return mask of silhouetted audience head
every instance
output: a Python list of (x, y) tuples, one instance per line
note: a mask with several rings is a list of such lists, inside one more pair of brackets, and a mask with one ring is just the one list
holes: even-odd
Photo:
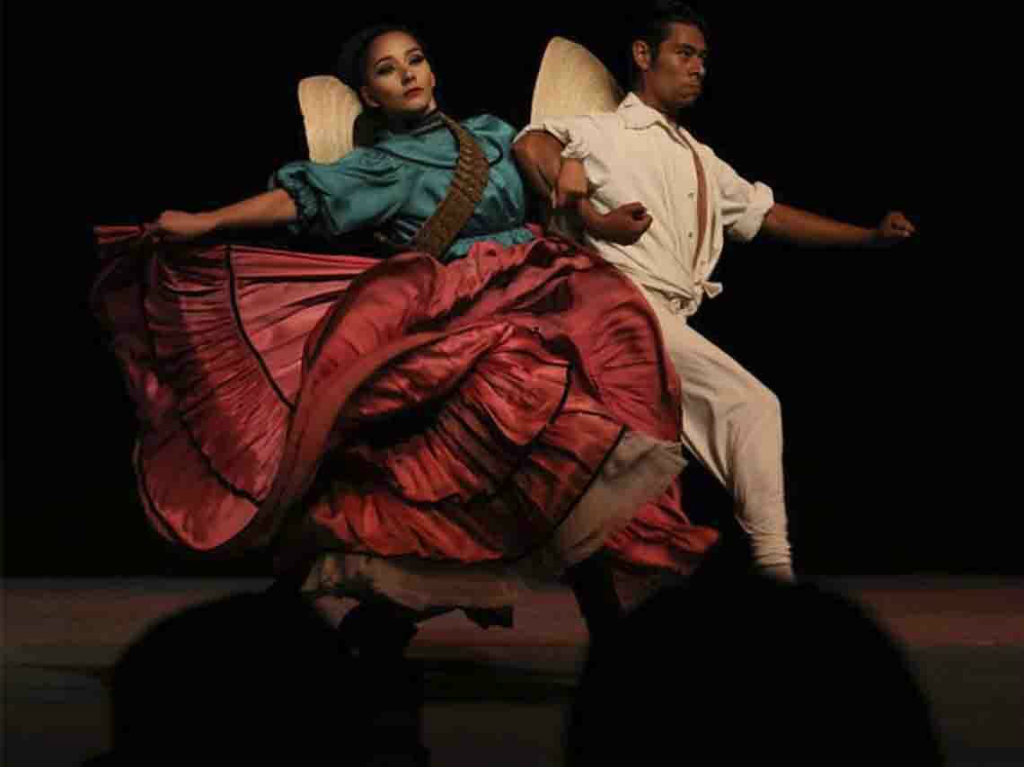
[(409, 687), (395, 684), (400, 669), (381, 669), (353, 660), (339, 651), (337, 634), (305, 601), (245, 593), (187, 609), (155, 625), (127, 649), (115, 666), (112, 683), (113, 751), (85, 763), (90, 767), (113, 765), (257, 764), (301, 765), (370, 764), (372, 755), (388, 748), (389, 741), (418, 739), (418, 733), (381, 733), (379, 711), (389, 703), (418, 706), (421, 701), (408, 701)]
[(901, 649), (862, 608), (849, 599), (808, 584), (785, 584), (758, 577), (748, 571), (724, 569), (713, 565), (687, 585), (658, 594), (626, 619), (608, 642), (593, 647), (570, 716), (567, 731), (567, 763), (572, 767), (587, 765), (937, 765), (943, 763), (928, 706)]

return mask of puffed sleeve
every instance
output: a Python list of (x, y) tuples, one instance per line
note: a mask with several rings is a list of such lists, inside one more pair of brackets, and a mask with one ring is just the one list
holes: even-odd
[(357, 148), (335, 163), (325, 164), (302, 161), (287, 164), (272, 175), (269, 187), (284, 189), (294, 201), (299, 213), (299, 221), (291, 227), (297, 232), (317, 228), (331, 235), (338, 235), (364, 227), (376, 227), (396, 214), (410, 194), (411, 186), (406, 165), (384, 153), (370, 148)]
[(463, 125), (474, 133), (479, 133), (497, 142), (505, 152), (517, 137), (515, 129), (502, 119), (490, 114), (484, 113), (467, 119)]
[(716, 156), (709, 148), (705, 147), (710, 161), (710, 171), (714, 174), (718, 186), (725, 233), (731, 240), (751, 241), (760, 229), (767, 213), (775, 203), (772, 189), (764, 183), (758, 182), (752, 183), (743, 178), (727, 163)]

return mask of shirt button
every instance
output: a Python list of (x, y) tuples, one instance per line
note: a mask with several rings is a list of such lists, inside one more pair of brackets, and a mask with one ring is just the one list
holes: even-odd
[(690, 192), (688, 195), (689, 198), (692, 199), (695, 197), (695, 193), (694, 192)]
[(693, 238), (693, 234), (691, 231), (689, 234), (688, 232), (688, 236), (691, 240)]

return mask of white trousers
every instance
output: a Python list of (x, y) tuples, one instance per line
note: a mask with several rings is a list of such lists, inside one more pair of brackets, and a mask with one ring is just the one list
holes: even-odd
[(689, 450), (725, 487), (734, 499), (737, 521), (750, 538), (757, 567), (778, 577), (792, 578), (790, 546), (788, 542), (782, 464), (782, 428), (780, 403), (775, 394), (728, 355), (689, 326), (680, 301), (640, 286), (660, 323), (667, 352), (682, 382), (682, 440)]

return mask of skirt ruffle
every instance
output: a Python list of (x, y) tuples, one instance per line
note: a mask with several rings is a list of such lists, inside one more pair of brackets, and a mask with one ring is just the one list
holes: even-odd
[(549, 578), (604, 546), (626, 569), (688, 573), (717, 538), (713, 529), (691, 525), (680, 504), (679, 383), (663, 351), (657, 322), (638, 290), (608, 263), (566, 241), (546, 239), (511, 247), (479, 242), (464, 259), (445, 265), (423, 254), (405, 254), (384, 261), (352, 256), (327, 256), (229, 244), (155, 245), (142, 239), (138, 227), (101, 227), (96, 234), (106, 264), (92, 291), (94, 309), (109, 328), (142, 424), (133, 459), (146, 515), (163, 536), (193, 551), (229, 553), (270, 546), (317, 552), (310, 586), (356, 594), (381, 593), (410, 606), (494, 607), (510, 603), (524, 580)]

